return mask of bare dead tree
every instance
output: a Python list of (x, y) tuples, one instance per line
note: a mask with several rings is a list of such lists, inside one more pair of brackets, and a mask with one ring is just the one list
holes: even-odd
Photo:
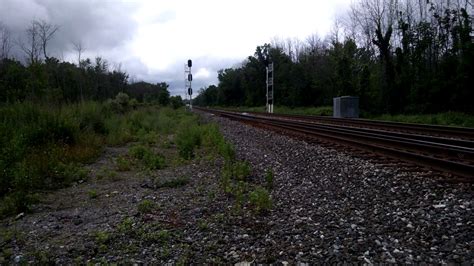
[(78, 42), (73, 42), (74, 49), (77, 53), (78, 57), (78, 66), (81, 67), (81, 56), (84, 51), (85, 51), (85, 47), (84, 47), (82, 42), (80, 41), (76, 41)]
[(40, 43), (37, 24), (33, 21), (32, 21), (29, 26), (26, 30), (26, 35), (27, 41), (25, 42), (21, 37), (18, 41), (18, 45), (23, 52), (24, 52), (29, 63), (31, 64), (39, 62), (40, 50)]
[(47, 46), (49, 41), (53, 38), (55, 33), (59, 30), (59, 26), (51, 24), (43, 20), (37, 20), (33, 22), (36, 24), (37, 29), (43, 54), (45, 59), (48, 59), (47, 52)]
[(11, 34), (8, 28), (0, 22), (0, 61), (9, 57), (9, 53), (11, 48)]

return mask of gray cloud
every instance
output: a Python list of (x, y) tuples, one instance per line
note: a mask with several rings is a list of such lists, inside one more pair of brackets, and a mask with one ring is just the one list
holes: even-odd
[(132, 38), (137, 26), (131, 15), (137, 6), (131, 2), (124, 3), (116, 1), (102, 1), (86, 0), (82, 1), (70, 0), (2, 0), (2, 7), (0, 10), (0, 18), (4, 24), (8, 26), (12, 31), (19, 34), (23, 33), (32, 20), (43, 20), (60, 27), (60, 29), (51, 43), (50, 50), (63, 50), (67, 49), (71, 42), (81, 41), (86, 44), (89, 49), (111, 48), (122, 45), (126, 41)]
[[(172, 95), (184, 95), (183, 66), (186, 60), (175, 63), (163, 71), (151, 71), (139, 58), (128, 55), (127, 44), (132, 40), (138, 29), (137, 23), (132, 16), (138, 10), (138, 4), (130, 1), (62, 0), (0, 0), (0, 21), (10, 29), (15, 40), (24, 38), (25, 30), (33, 20), (42, 20), (61, 27), (49, 45), (48, 50), (50, 55), (74, 62), (77, 60), (72, 42), (81, 42), (86, 49), (83, 58), (101, 56), (108, 60), (111, 66), (120, 64), (122, 70), (127, 72), (129, 76), (137, 81), (143, 80), (149, 82), (166, 82), (170, 84), (170, 91)], [(193, 58), (194, 64), (193, 71), (194, 75), (199, 68), (204, 68), (210, 73), (209, 77), (194, 78), (193, 87), (196, 96), (199, 89), (217, 83), (217, 70), (229, 67), (239, 62), (229, 59), (217, 59), (208, 57)], [(169, 10), (161, 13), (150, 21), (150, 23), (166, 23), (176, 19), (176, 12)], [(12, 51), (18, 59), (25, 58), (17, 46)]]

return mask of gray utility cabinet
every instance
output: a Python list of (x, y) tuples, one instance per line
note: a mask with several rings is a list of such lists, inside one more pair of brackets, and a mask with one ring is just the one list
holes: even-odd
[(338, 118), (358, 118), (359, 116), (359, 97), (349, 96), (343, 96), (339, 97), (333, 98), (333, 117)]

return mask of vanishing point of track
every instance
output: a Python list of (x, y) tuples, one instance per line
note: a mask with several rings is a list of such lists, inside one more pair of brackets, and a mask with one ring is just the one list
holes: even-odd
[(377, 121), (362, 119), (342, 119), (329, 117), (280, 115), (260, 113), (242, 113), (203, 108), (196, 109), (258, 126), (275, 129), (292, 134), (292, 133), (331, 142), (390, 157), (431, 168), (442, 172), (452, 174), (470, 182), (474, 181), (474, 129), (467, 128), (435, 126)]

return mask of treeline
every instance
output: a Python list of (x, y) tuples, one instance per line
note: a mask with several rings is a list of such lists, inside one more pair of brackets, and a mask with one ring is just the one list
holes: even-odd
[(474, 67), (474, 52), (472, 20), (472, 1), (460, 1), (362, 0), (354, 3), (343, 21), (338, 21), (329, 37), (325, 41), (313, 35), (304, 42), (297, 40), (276, 40), (269, 44), (258, 46), (254, 55), (247, 58), (240, 67), (220, 70), (218, 74), (219, 85), (203, 88), (195, 100), (195, 104), (204, 106), (221, 105), (233, 105), (258, 106), (265, 105), (266, 83), (265, 77), (266, 65), (270, 62), (274, 62), (275, 104), (293, 107), (298, 106), (316, 106), (331, 105), (333, 97), (344, 95), (360, 96), (361, 109), (371, 113), (426, 113), (448, 111), (474, 112), (474, 90), (472, 90)]
[[(168, 89), (169, 85), (163, 82), (155, 84), (144, 82), (129, 83), (129, 75), (119, 67), (111, 67), (108, 61), (100, 57), (93, 59), (81, 59), (81, 53), (85, 50), (80, 43), (74, 45), (78, 53), (78, 64), (62, 61), (48, 55), (48, 44), (60, 27), (49, 24), (44, 21), (33, 21), (25, 31), (25, 36), (16, 43), (12, 41), (10, 31), (0, 23), (0, 103), (14, 103), (27, 101), (32, 102), (47, 102), (51, 104), (56, 104), (80, 102), (91, 100), (100, 101), (113, 98), (120, 93), (125, 93), (141, 102), (154, 102), (164, 105), (171, 104), (175, 107), (183, 104), (180, 96), (171, 97)], [(13, 45), (17, 45), (18, 50), (23, 52), (19, 55), (10, 53)]]

